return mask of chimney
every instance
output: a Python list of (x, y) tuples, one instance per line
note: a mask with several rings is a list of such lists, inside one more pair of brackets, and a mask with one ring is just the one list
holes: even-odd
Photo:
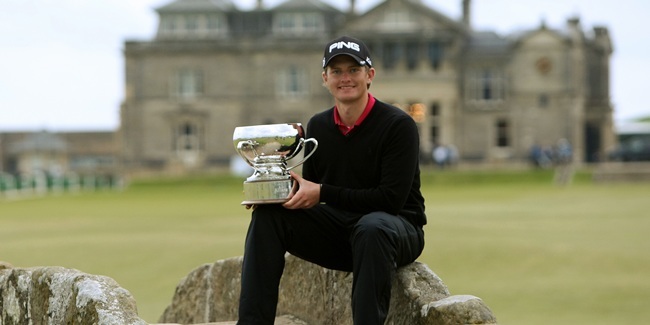
[(257, 0), (256, 3), (256, 9), (260, 10), (263, 9), (263, 0)]
[(356, 0), (350, 0), (350, 3), (349, 14), (354, 15), (356, 11)]
[(463, 23), (468, 29), (471, 28), (470, 11), (471, 1), (469, 0), (463, 0), (462, 3), (462, 19)]

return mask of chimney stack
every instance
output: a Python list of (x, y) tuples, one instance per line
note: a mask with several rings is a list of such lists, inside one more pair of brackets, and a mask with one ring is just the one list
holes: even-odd
[(471, 28), (470, 10), (471, 2), (470, 0), (463, 0), (462, 3), (462, 19), (463, 23), (468, 29)]
[(356, 11), (356, 0), (350, 0), (350, 3), (349, 14), (354, 15)]

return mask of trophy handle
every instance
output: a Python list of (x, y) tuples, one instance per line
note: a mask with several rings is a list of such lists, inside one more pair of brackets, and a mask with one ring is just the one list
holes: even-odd
[(252, 167), (254, 168), (254, 166), (252, 162), (242, 153), (242, 149), (246, 147), (250, 146), (255, 154), (257, 155), (254, 146), (256, 143), (252, 140), (245, 140), (247, 141), (242, 141), (238, 142), (237, 147), (237, 151), (242, 158)]
[(313, 155), (316, 150), (318, 146), (318, 142), (315, 138), (311, 138), (307, 139), (301, 138), (300, 141), (299, 145), (301, 145), (304, 147), (306, 142), (312, 142), (314, 145), (314, 147), (309, 154), (305, 155), (302, 160), (298, 162), (298, 163), (291, 167), (286, 168), (286, 171), (289, 171), (301, 165), (312, 155)]

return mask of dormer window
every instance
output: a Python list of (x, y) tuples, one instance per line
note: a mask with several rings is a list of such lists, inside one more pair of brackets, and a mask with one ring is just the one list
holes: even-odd
[(294, 12), (281, 12), (276, 15), (274, 23), (274, 30), (275, 34), (296, 36), (297, 35), (309, 35), (321, 32), (324, 30), (324, 24), (323, 17), (318, 13)]
[(177, 16), (162, 16), (161, 18), (160, 25), (160, 29), (159, 33), (163, 35), (171, 35), (175, 33), (176, 33), (177, 27)]
[(214, 32), (225, 31), (227, 25), (226, 25), (224, 17), (214, 14), (207, 16), (207, 28), (209, 32)]
[(184, 17), (185, 19), (185, 28), (189, 33), (196, 31), (198, 28), (198, 24), (199, 16), (197, 15), (188, 15)]
[(386, 12), (382, 20), (377, 25), (382, 31), (387, 32), (394, 32), (407, 31), (414, 30), (418, 26), (414, 19), (409, 11), (403, 10), (392, 10)]
[(222, 14), (212, 14), (170, 14), (161, 16), (160, 27), (158, 37), (167, 39), (190, 38), (190, 39), (223, 37), (227, 34), (228, 30), (226, 21), (226, 17)]

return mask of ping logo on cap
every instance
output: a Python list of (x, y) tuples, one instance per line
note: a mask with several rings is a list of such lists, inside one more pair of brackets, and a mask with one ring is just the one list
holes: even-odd
[(357, 39), (347, 36), (343, 36), (332, 41), (325, 46), (323, 58), (323, 68), (325, 68), (333, 58), (339, 55), (349, 55), (361, 65), (373, 66), (372, 65), (369, 55), (369, 50), (363, 42)]
[(333, 50), (338, 49), (343, 49), (345, 48), (354, 50), (358, 52), (362, 51), (361, 50), (360, 45), (356, 43), (351, 41), (347, 42), (343, 41), (339, 41), (339, 42), (332, 43), (329, 47), (330, 54)]

